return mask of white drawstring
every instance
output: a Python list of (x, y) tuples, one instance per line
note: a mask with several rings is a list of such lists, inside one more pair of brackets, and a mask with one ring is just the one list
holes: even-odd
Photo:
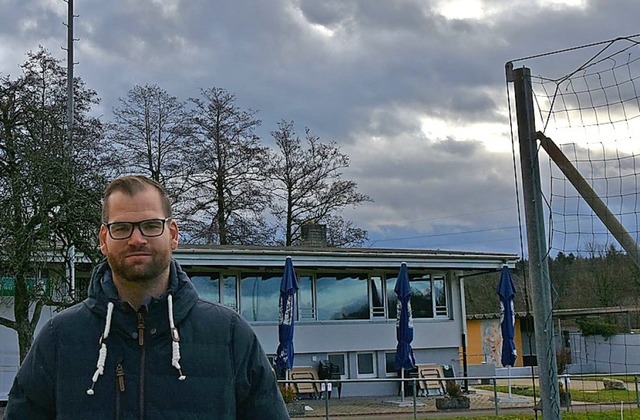
[(94, 388), (95, 384), (100, 376), (103, 375), (107, 352), (106, 340), (109, 334), (113, 311), (114, 305), (112, 302), (108, 302), (107, 307), (107, 311), (104, 331), (100, 339), (100, 346), (99, 355), (97, 363), (97, 368), (92, 378), (92, 383), (91, 387), (87, 391), (87, 395), (94, 395)]
[(173, 307), (172, 296), (170, 293), (167, 298), (168, 302), (168, 312), (170, 328), (172, 340), (172, 360), (171, 364), (177, 369), (180, 375), (178, 379), (182, 381), (186, 379), (186, 375), (182, 374), (181, 367), (179, 361), (180, 360), (179, 335), (177, 328), (175, 326), (173, 316)]
[[(103, 375), (107, 354), (106, 340), (109, 334), (114, 306), (113, 302), (108, 302), (107, 307), (107, 311), (104, 331), (100, 339), (100, 347), (98, 360), (96, 366), (97, 368), (92, 378), (92, 386), (86, 391), (88, 395), (94, 395), (94, 386), (101, 375)], [(170, 328), (172, 340), (172, 359), (171, 364), (179, 371), (179, 380), (182, 381), (186, 379), (186, 375), (183, 375), (179, 361), (181, 357), (180, 355), (179, 340), (179, 334), (174, 322), (173, 315), (173, 303), (172, 296), (170, 293), (167, 298), (168, 302), (168, 312)]]

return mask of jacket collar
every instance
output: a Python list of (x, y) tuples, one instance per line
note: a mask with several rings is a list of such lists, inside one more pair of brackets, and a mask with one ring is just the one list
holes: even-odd
[[(167, 297), (170, 293), (173, 297), (173, 310), (175, 322), (180, 323), (198, 300), (197, 292), (187, 275), (176, 261), (172, 260), (170, 264), (169, 285), (167, 291), (161, 296), (157, 298), (149, 298), (146, 307), (149, 314), (153, 314), (156, 307), (160, 307), (164, 315), (167, 304)], [(128, 303), (121, 300), (114, 284), (110, 267), (106, 260), (94, 267), (88, 293), (88, 297), (85, 301), (86, 306), (100, 316), (105, 318), (107, 302), (113, 302), (116, 310), (122, 312), (134, 312)]]

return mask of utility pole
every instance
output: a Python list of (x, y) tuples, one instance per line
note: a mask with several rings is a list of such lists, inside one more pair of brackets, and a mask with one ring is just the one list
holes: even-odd
[(64, 0), (68, 3), (67, 30), (67, 49), (66, 47), (67, 55), (67, 134), (70, 146), (73, 139), (74, 101), (73, 81), (74, 77), (74, 51), (73, 44), (75, 40), (74, 37), (74, 18), (76, 17), (74, 14), (74, 5), (73, 0)]
[[(69, 153), (68, 159), (73, 159), (74, 148), (73, 143), (74, 102), (74, 40), (74, 18), (78, 16), (74, 16), (74, 0), (64, 0), (68, 3), (67, 30), (67, 124), (67, 150)], [(67, 275), (69, 279), (70, 288), (69, 292), (71, 296), (75, 296), (75, 245), (72, 244), (67, 251)]]

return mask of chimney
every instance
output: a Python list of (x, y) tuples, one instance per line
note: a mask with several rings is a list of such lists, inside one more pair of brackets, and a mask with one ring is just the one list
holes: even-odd
[(318, 224), (314, 222), (308, 222), (301, 226), (301, 246), (318, 247), (327, 247), (327, 239), (326, 224)]

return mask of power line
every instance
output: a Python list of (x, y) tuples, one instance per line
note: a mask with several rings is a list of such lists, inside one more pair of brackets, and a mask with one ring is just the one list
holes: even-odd
[(512, 210), (517, 207), (503, 207), (505, 208), (488, 209), (488, 210), (454, 214), (453, 215), (449, 214), (445, 216), (441, 216), (432, 218), (423, 219), (405, 220), (404, 223), (426, 222), (439, 220), (446, 219), (452, 219), (457, 217), (479, 215), (479, 214), (494, 213), (500, 211)]
[(383, 239), (377, 240), (373, 242), (374, 244), (378, 242), (398, 241), (405, 240), (420, 239), (438, 237), (446, 237), (456, 235), (461, 235), (475, 233), (480, 233), (512, 229), (517, 229), (519, 226), (507, 226), (505, 227), (493, 228), (485, 229), (481, 229), (468, 231), (445, 233), (435, 234), (415, 236), (410, 237), (394, 238)]

